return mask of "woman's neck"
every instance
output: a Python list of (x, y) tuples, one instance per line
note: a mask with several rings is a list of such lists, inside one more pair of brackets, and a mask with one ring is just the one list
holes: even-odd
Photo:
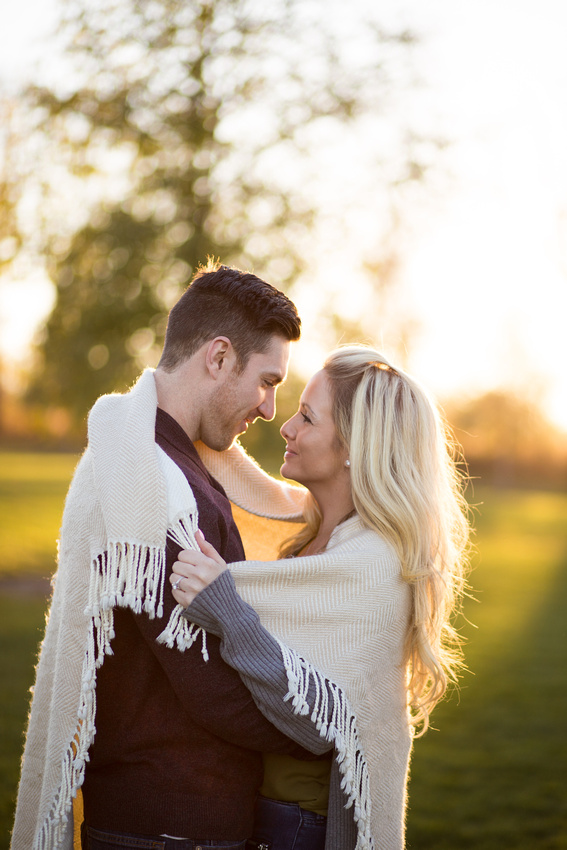
[(350, 478), (346, 478), (339, 481), (335, 481), (332, 487), (326, 486), (319, 489), (315, 487), (309, 488), (319, 508), (322, 518), (320, 527), (332, 531), (341, 520), (354, 509), (350, 483)]
[(309, 554), (313, 554), (324, 549), (335, 528), (347, 517), (354, 511), (354, 506), (349, 487), (348, 492), (340, 492), (317, 494), (312, 491), (312, 494), (317, 502), (322, 517), (318, 532), (311, 542), (307, 545), (306, 550), (309, 550)]

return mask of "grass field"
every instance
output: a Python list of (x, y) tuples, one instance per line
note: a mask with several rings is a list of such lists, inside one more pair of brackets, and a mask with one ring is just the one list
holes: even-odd
[(471, 581), (477, 602), (469, 601), (465, 612), (472, 624), (463, 629), (468, 641), (466, 656), (470, 672), (464, 675), (460, 691), (436, 708), (432, 725), (437, 728), (415, 743), (408, 823), (408, 847), (416, 850), (470, 848), (477, 850), (559, 850), (567, 847), (567, 733), (564, 726), (567, 707), (567, 496), (563, 494), (484, 491), (477, 521), (477, 555)]
[[(567, 495), (539, 492), (479, 491), (474, 495), (478, 508), (475, 568), (470, 578), (475, 600), (467, 600), (463, 633), (468, 642), (466, 654), (470, 672), (464, 675), (460, 691), (435, 709), (432, 724), (435, 729), (414, 744), (407, 834), (409, 850), (540, 850), (567, 850), (567, 734), (564, 727), (567, 705)], [(76, 459), (64, 456), (0, 456), (0, 519), (2, 523), (2, 560), (0, 575), (13, 577), (20, 574), (48, 575), (52, 569), (64, 495)], [(45, 603), (41, 598), (15, 595), (0, 581), (0, 746), (0, 850), (7, 850), (29, 690), (32, 683), (35, 654), (43, 626)]]
[(64, 500), (70, 479), (78, 460), (77, 456), (66, 454), (20, 454), (0, 452), (0, 537), (2, 544), (0, 551), (0, 577), (25, 575), (50, 576), (55, 569), (56, 546), (61, 520)]
[(8, 835), (12, 825), (15, 794), (19, 777), (19, 769), (29, 694), (29, 689), (33, 682), (34, 668), (38, 646), (42, 636), (46, 605), (45, 600), (37, 597), (23, 598), (4, 595), (0, 591), (0, 680), (2, 684), (0, 691), (0, 849), (7, 850), (9, 844)]

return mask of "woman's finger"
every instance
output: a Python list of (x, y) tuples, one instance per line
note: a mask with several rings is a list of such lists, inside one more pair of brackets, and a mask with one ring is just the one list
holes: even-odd
[[(191, 561), (199, 561), (199, 563), (189, 563), (185, 560), (177, 560), (173, 565), (169, 579), (174, 597), (178, 603), (187, 607), (197, 594), (203, 590), (217, 578), (226, 568), (226, 564), (222, 558), (214, 560), (201, 552), (197, 553), (191, 552), (196, 558), (191, 557)], [(185, 550), (186, 555), (191, 550)]]
[(213, 579), (210, 571), (197, 569), (191, 572), (184, 571), (183, 574), (172, 572), (169, 577), (170, 582), (174, 591), (181, 591), (186, 593), (191, 592), (196, 594), (202, 591)]
[(196, 590), (191, 586), (189, 584), (187, 580), (182, 581), (184, 586), (172, 587), (172, 594), (176, 602), (180, 605), (185, 608), (194, 600), (202, 588)]
[(175, 562), (172, 567), (172, 571), (169, 577), (170, 582), (173, 584), (179, 579), (188, 578), (192, 575), (191, 568), (187, 565), (179, 562)]
[(200, 529), (198, 529), (195, 536), (198, 544), (202, 553), (213, 560), (219, 565), (225, 567), (226, 563), (214, 547), (205, 539), (204, 535)]
[(185, 549), (180, 551), (177, 557), (177, 561), (196, 566), (203, 564), (210, 556), (196, 549)]

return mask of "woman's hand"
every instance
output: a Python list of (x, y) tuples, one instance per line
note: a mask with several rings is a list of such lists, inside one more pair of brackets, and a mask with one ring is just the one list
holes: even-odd
[(182, 550), (173, 566), (173, 571), (169, 579), (172, 586), (172, 591), (175, 601), (185, 608), (194, 600), (196, 596), (217, 578), (227, 567), (226, 563), (211, 544), (206, 541), (202, 533), (199, 529), (195, 536), (201, 551)]

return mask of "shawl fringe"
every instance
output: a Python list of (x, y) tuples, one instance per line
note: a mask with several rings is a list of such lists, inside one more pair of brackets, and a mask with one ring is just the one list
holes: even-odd
[[(145, 613), (152, 619), (163, 616), (163, 598), (166, 569), (166, 554), (164, 548), (135, 543), (109, 541), (107, 548), (92, 560), (90, 573), (89, 600), (85, 613), (90, 619), (87, 647), (84, 656), (77, 730), (66, 751), (61, 764), (61, 783), (54, 797), (50, 811), (34, 842), (34, 850), (51, 850), (62, 845), (69, 823), (73, 800), (84, 781), (85, 767), (89, 759), (88, 751), (95, 738), (96, 696), (96, 670), (101, 667), (106, 655), (113, 655), (111, 643), (114, 636), (114, 607), (130, 608), (136, 614)], [(187, 621), (182, 615), (184, 609), (178, 604), (173, 610), (166, 627), (156, 640), (169, 647), (185, 651), (201, 636), (201, 651), (205, 661), (209, 660), (205, 629)], [(195, 536), (198, 525), (197, 516), (194, 512), (178, 517), (168, 531), (168, 535), (183, 548), (199, 548)]]
[[(201, 634), (202, 643), (201, 648), (202, 655), (205, 661), (209, 661), (206, 639), (206, 631), (201, 627), (189, 622), (183, 615), (185, 609), (178, 604), (173, 610), (168, 623), (163, 632), (158, 636), (157, 641), (172, 649), (175, 645), (181, 653), (189, 648)], [(200, 549), (195, 537), (198, 526), (197, 516), (192, 513), (188, 515), (179, 517), (168, 531), (169, 536), (184, 549)]]
[[(336, 759), (342, 777), (341, 787), (348, 799), (345, 808), (354, 807), (353, 817), (357, 828), (357, 841), (355, 850), (374, 850), (374, 843), (371, 832), (371, 800), (368, 770), (356, 724), (356, 717), (342, 689), (282, 642), (278, 640), (288, 678), (288, 692), (283, 701), (291, 700), (294, 713), (301, 715), (308, 715), (322, 738), (334, 744)], [(309, 689), (311, 681), (315, 689), (315, 695), (310, 706), (308, 699)], [(329, 715), (330, 699), (332, 699), (332, 711), (330, 722), (326, 722)]]
[(88, 751), (94, 739), (95, 731), (96, 698), (95, 694), (96, 680), (96, 668), (103, 662), (98, 660), (100, 653), (100, 643), (98, 653), (95, 638), (95, 627), (93, 618), (88, 635), (88, 643), (83, 664), (80, 702), (77, 714), (78, 718), (78, 726), (74, 737), (68, 746), (61, 763), (60, 773), (61, 783), (55, 795), (49, 812), (41, 828), (35, 837), (33, 850), (48, 850), (62, 846), (66, 836), (72, 828), (72, 802), (84, 780), (85, 765), (89, 760)]

